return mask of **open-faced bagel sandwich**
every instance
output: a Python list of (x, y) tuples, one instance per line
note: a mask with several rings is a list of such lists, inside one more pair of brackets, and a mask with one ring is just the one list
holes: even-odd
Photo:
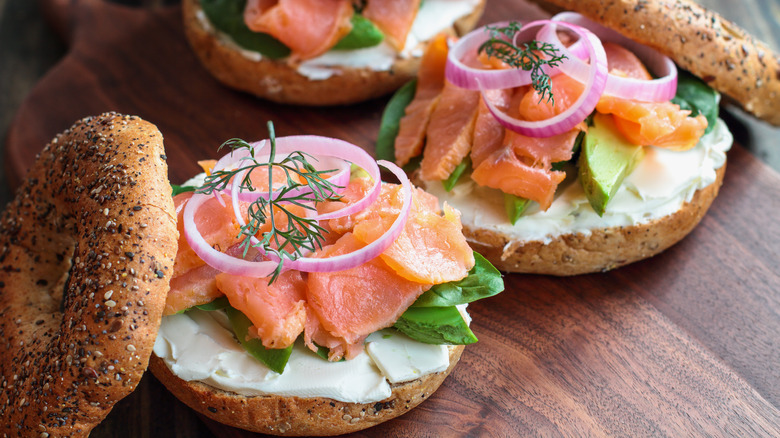
[(421, 52), (433, 36), (443, 31), (453, 34), (463, 34), (472, 28), (481, 15), (486, 0), (283, 0), (273, 1), (243, 0), (183, 0), (183, 8), (185, 32), (191, 46), (207, 70), (223, 84), (275, 102), (306, 105), (330, 105), (355, 103), (390, 93), (415, 76)]
[(166, 306), (150, 369), (180, 400), (214, 420), (243, 429), (277, 435), (335, 435), (364, 429), (407, 412), (434, 392), (456, 364), (465, 345), (476, 341), (465, 308), (471, 301), (496, 294), (504, 288), (499, 272), (467, 246), (457, 212), (411, 184), (403, 172), (391, 163), (379, 163), (396, 175), (400, 183), (381, 183), (378, 163), (363, 149), (340, 140), (315, 136), (273, 137), (253, 144), (238, 139), (227, 142), (232, 151), (218, 161), (200, 162), (206, 173), (178, 188), (174, 201), (177, 209), (180, 239)]
[[(563, 2), (554, 2), (578, 8), (602, 24), (574, 12), (562, 12), (545, 21), (496, 23), (477, 30), (456, 41), (432, 43), (424, 55), (417, 80), (400, 89), (386, 107), (376, 153), (405, 167), (426, 190), (459, 209), (469, 244), (504, 271), (565, 275), (604, 271), (655, 255), (682, 239), (697, 225), (716, 196), (725, 172), (726, 155), (733, 137), (718, 116), (720, 89), (768, 122), (777, 123), (778, 92), (777, 56), (721, 17), (684, 2)], [(724, 29), (741, 34), (739, 54)], [(731, 73), (725, 62), (742, 65), (741, 76)], [(676, 67), (675, 60), (703, 79)], [(688, 44), (672, 44), (673, 35)], [(712, 56), (732, 58), (717, 61)]]

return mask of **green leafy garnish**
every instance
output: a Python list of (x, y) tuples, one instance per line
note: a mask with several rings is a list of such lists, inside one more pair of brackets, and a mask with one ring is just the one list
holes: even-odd
[(401, 118), (404, 116), (406, 108), (413, 99), (416, 91), (417, 80), (416, 79), (407, 83), (403, 86), (392, 96), (384, 110), (381, 121), (377, 139), (375, 151), (377, 158), (393, 162), (395, 161), (394, 143), (398, 134)]
[(469, 328), (458, 309), (453, 306), (447, 307), (411, 307), (404, 312), (393, 326), (411, 338), (423, 343), (445, 345), (467, 345), (477, 342), (477, 338)]
[(457, 183), (463, 175), (469, 175), (471, 172), (471, 161), (469, 157), (465, 157), (456, 167), (450, 175), (446, 180), (442, 181), (442, 183), (446, 191), (449, 192), (455, 187)]
[(705, 116), (708, 123), (705, 133), (709, 133), (714, 128), (719, 112), (719, 102), (720, 98), (719, 93), (710, 87), (700, 79), (683, 70), (678, 70), (678, 77), (677, 92), (672, 102), (679, 105), (682, 109), (692, 111), (691, 116), (694, 117), (700, 114)]
[(355, 13), (351, 18), (352, 29), (349, 33), (336, 43), (332, 49), (341, 50), (351, 50), (372, 47), (381, 43), (384, 39), (384, 35), (374, 24), (359, 13)]
[(280, 374), (284, 371), (285, 366), (288, 361), (292, 351), (292, 345), (284, 349), (269, 349), (264, 347), (260, 339), (256, 338), (247, 339), (248, 331), (252, 323), (241, 311), (229, 306), (225, 310), (229, 319), (234, 333), (236, 337), (246, 351), (255, 358), (263, 363), (272, 370)]
[(474, 251), (475, 265), (469, 272), (468, 276), (461, 280), (435, 285), (419, 297), (412, 306), (416, 307), (445, 307), (468, 303), (496, 295), (504, 290), (504, 284), (501, 274), (492, 264), (479, 254)]
[(550, 75), (544, 72), (544, 66), (555, 67), (559, 65), (561, 61), (568, 58), (564, 55), (559, 55), (557, 47), (549, 43), (534, 40), (523, 43), (519, 46), (514, 45), (512, 41), (513, 36), (521, 30), (522, 25), (514, 21), (503, 27), (493, 26), (486, 27), (490, 32), (490, 38), (479, 47), (478, 53), (484, 53), (501, 61), (511, 67), (530, 72), (532, 88), (540, 94), (540, 103), (547, 95), (547, 101), (554, 104)]
[(507, 193), (503, 193), (504, 197), (504, 205), (508, 218), (513, 226), (516, 223), (531, 203), (531, 200)]
[(204, 311), (208, 311), (221, 310), (231, 306), (227, 297), (223, 296), (205, 304), (193, 306), (196, 308)]
[(290, 49), (270, 35), (253, 31), (248, 28), (244, 21), (243, 13), (247, 0), (200, 0), (201, 7), (209, 20), (215, 28), (230, 36), (238, 45), (245, 49), (257, 52), (271, 59), (280, 59), (290, 55)]
[[(258, 161), (251, 146), (242, 139), (230, 139), (219, 148), (227, 146), (234, 151), (244, 149), (249, 150), (249, 156), (243, 160), (238, 168), (229, 170), (224, 169), (215, 171), (205, 179), (204, 185), (197, 189), (198, 193), (208, 194), (226, 189), (231, 180), (242, 172), (246, 172), (240, 182), (240, 191), (255, 191), (250, 175), (254, 169), (268, 168), (268, 187), (273, 187), (273, 173), (282, 172), (286, 178), (285, 184), (270, 200), (261, 197), (249, 204), (247, 224), (241, 227), (240, 234), (243, 238), (241, 244), (245, 256), (251, 246), (261, 247), (264, 252), (274, 254), (279, 258), (280, 262), (270, 280), (274, 281), (282, 271), (284, 260), (294, 260), (304, 255), (304, 251), (309, 252), (322, 248), (325, 230), (316, 219), (299, 216), (290, 209), (290, 205), (302, 207), (307, 210), (316, 211), (316, 203), (341, 199), (336, 191), (338, 187), (323, 177), (334, 170), (317, 170), (307, 159), (312, 157), (300, 151), (294, 152), (276, 162), (276, 143), (273, 124), (268, 122), (270, 149), (268, 161)], [(253, 245), (250, 239), (257, 234), (266, 223), (270, 223), (271, 229), (264, 233), (257, 244)], [(286, 218), (279, 223), (274, 213), (280, 213)], [(308, 186), (309, 190), (299, 191), (300, 188)]]
[(171, 183), (172, 191), (172, 196), (175, 196), (182, 193), (194, 191), (198, 188), (194, 186), (183, 186), (172, 184)]

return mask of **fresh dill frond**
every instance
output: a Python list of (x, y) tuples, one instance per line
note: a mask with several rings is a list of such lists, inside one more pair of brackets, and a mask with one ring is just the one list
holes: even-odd
[[(274, 254), (281, 260), (269, 283), (274, 281), (282, 271), (284, 260), (294, 260), (310, 252), (322, 248), (326, 230), (314, 219), (296, 214), (290, 207), (297, 206), (316, 213), (316, 203), (341, 199), (337, 191), (340, 187), (327, 180), (327, 175), (335, 170), (317, 170), (309, 161), (317, 159), (308, 154), (298, 151), (288, 154), (277, 162), (276, 157), (276, 139), (272, 122), (268, 122), (270, 148), (268, 160), (258, 161), (250, 144), (240, 139), (231, 139), (222, 144), (219, 148), (229, 147), (233, 152), (245, 149), (249, 151), (249, 156), (239, 162), (239, 166), (234, 169), (216, 170), (206, 177), (204, 184), (196, 192), (208, 194), (225, 190), (239, 173), (246, 171), (240, 182), (239, 191), (256, 191), (250, 176), (255, 169), (266, 168), (268, 173), (269, 199), (259, 197), (248, 205), (246, 225), (241, 227), (239, 234), (242, 238), (241, 245), (245, 257), (252, 246), (259, 247), (263, 252)], [(274, 175), (283, 172), (285, 179), (284, 185), (274, 194)], [(258, 237), (259, 243), (253, 246), (251, 238), (257, 234), (269, 223), (271, 228)], [(309, 190), (299, 190), (308, 186)]]
[(513, 36), (522, 29), (522, 25), (517, 22), (511, 22), (506, 26), (501, 27), (493, 26), (486, 27), (490, 32), (490, 38), (479, 47), (478, 52), (497, 59), (514, 68), (530, 71), (532, 88), (540, 94), (540, 102), (546, 97), (548, 101), (554, 105), (554, 99), (550, 77), (544, 70), (544, 66), (555, 67), (568, 57), (559, 53), (558, 48), (552, 44), (535, 40), (524, 42), (517, 46), (513, 43)]

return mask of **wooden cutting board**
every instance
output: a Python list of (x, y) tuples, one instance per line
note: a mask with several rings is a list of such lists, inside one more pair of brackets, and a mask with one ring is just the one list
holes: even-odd
[[(751, 435), (780, 436), (780, 297), (780, 229), (776, 217), (780, 210), (780, 176), (737, 145), (729, 154), (728, 172), (721, 194), (699, 227), (681, 243), (657, 257), (612, 272), (567, 278), (507, 274), (505, 293), (469, 307), (480, 342), (466, 349), (460, 364), (438, 392), (411, 413), (354, 436), (447, 436), (608, 435), (634, 436)], [(71, 47), (67, 56), (39, 83), (21, 107), (9, 131), (4, 161), (12, 186), (17, 186), (37, 153), (47, 141), (81, 117), (111, 110), (138, 115), (157, 124), (165, 137), (171, 182), (181, 182), (199, 170), (194, 161), (217, 156), (216, 147), (227, 138), (265, 139), (265, 121), (274, 120), (278, 135), (315, 134), (343, 138), (372, 151), (385, 98), (349, 107), (305, 108), (273, 104), (223, 88), (202, 69), (184, 40), (177, 7), (162, 9), (131, 9), (94, 0), (44, 0), (42, 6)], [(138, 415), (146, 422), (162, 421), (192, 427), (180, 419), (160, 417), (155, 407), (161, 390), (157, 384), (132, 397), (132, 409), (116, 410), (92, 436), (134, 436)], [(523, 3), (493, 1), (483, 22), (522, 16)], [(204, 419), (216, 436), (245, 437), (254, 436)]]

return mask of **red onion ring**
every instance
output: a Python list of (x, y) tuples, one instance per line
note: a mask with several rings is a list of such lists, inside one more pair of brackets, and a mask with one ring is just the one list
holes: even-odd
[[(630, 39), (611, 29), (598, 24), (578, 13), (570, 12), (562, 12), (552, 17), (552, 20), (574, 24), (586, 28), (596, 35), (601, 41), (617, 43), (637, 55), (642, 61), (659, 78), (651, 80), (646, 80), (609, 75), (604, 93), (611, 96), (647, 102), (663, 102), (671, 99), (676, 95), (678, 73), (676, 66), (670, 58), (651, 48)], [(557, 40), (557, 36), (550, 35), (548, 39)], [(556, 45), (561, 45), (559, 41)]]
[[(308, 272), (329, 272), (350, 269), (374, 258), (380, 254), (395, 241), (403, 230), (411, 209), (412, 199), (412, 186), (404, 172), (394, 164), (384, 161), (377, 162), (361, 148), (340, 140), (313, 136), (296, 136), (277, 139), (277, 153), (284, 154), (300, 150), (315, 156), (330, 156), (349, 161), (363, 168), (374, 180), (375, 184), (361, 200), (342, 209), (331, 213), (309, 217), (318, 220), (332, 219), (357, 212), (367, 207), (377, 199), (381, 182), (378, 165), (381, 165), (397, 176), (402, 185), (404, 199), (400, 213), (391, 226), (380, 238), (365, 247), (351, 253), (327, 258), (301, 258), (294, 260), (284, 260), (284, 269), (295, 269)], [(267, 277), (276, 270), (280, 262), (275, 254), (266, 254), (275, 260), (251, 261), (233, 257), (216, 250), (208, 244), (198, 230), (195, 221), (195, 216), (200, 207), (209, 199), (210, 195), (196, 194), (185, 204), (183, 216), (184, 230), (187, 241), (198, 256), (210, 266), (223, 272), (238, 275), (256, 277)], [(229, 189), (215, 194), (220, 200), (229, 193), (236, 218), (243, 226), (245, 222), (239, 210), (239, 198), (248, 193), (250, 198), (266, 197), (278, 195), (279, 191), (263, 192), (240, 192), (240, 184), (230, 183)], [(215, 165), (216, 170), (228, 168), (256, 153), (254, 149), (229, 154), (218, 161), (219, 168)], [(238, 173), (233, 181), (240, 181), (246, 173), (246, 169)], [(253, 144), (253, 148), (262, 149), (263, 142)], [(253, 236), (252, 244), (260, 243)]]
[[(458, 87), (474, 90), (512, 88), (526, 85), (531, 83), (530, 72), (517, 69), (501, 69), (493, 70), (468, 66), (462, 60), (477, 53), (479, 47), (490, 38), (490, 31), (488, 27), (499, 27), (506, 26), (510, 22), (501, 22), (482, 27), (473, 31), (461, 38), (449, 51), (445, 68), (445, 78)], [(525, 25), (520, 33), (525, 33)]]
[(369, 261), (378, 256), (394, 243), (405, 227), (412, 206), (412, 189), (410, 181), (402, 169), (389, 161), (380, 160), (376, 162), (396, 176), (400, 181), (404, 198), (401, 210), (391, 226), (377, 240), (358, 250), (347, 254), (325, 258), (299, 258), (295, 260), (284, 262), (286, 267), (307, 272), (331, 272), (349, 269)]
[(587, 51), (590, 62), (586, 70), (581, 69), (582, 62), (578, 60), (572, 62), (575, 57), (560, 43), (541, 37), (542, 41), (557, 45), (562, 52), (569, 58), (563, 61), (556, 69), (584, 83), (585, 89), (574, 103), (567, 109), (554, 117), (541, 121), (526, 121), (513, 118), (499, 110), (490, 100), (482, 89), (482, 95), (485, 102), (492, 115), (506, 128), (524, 135), (532, 137), (549, 137), (569, 131), (586, 118), (595, 108), (605, 88), (608, 74), (606, 54), (598, 38), (585, 28), (572, 24), (547, 20), (542, 20), (528, 23), (526, 27), (543, 26), (539, 33), (543, 36), (548, 33), (555, 34), (556, 27), (562, 25), (580, 36), (582, 43)]
[(198, 230), (194, 220), (195, 215), (199, 209), (211, 196), (196, 193), (187, 203), (183, 213), (184, 231), (187, 242), (196, 254), (208, 265), (223, 272), (250, 277), (266, 277), (272, 274), (278, 265), (278, 262), (268, 261), (252, 261), (236, 258), (216, 250), (209, 245)]

